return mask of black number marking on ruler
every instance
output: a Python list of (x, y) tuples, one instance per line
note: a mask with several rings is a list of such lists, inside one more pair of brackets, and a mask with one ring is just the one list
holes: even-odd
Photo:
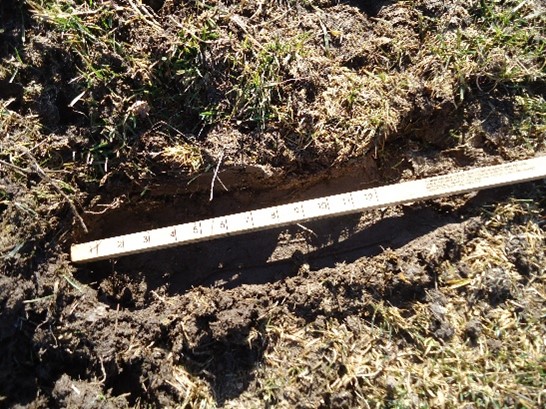
[(328, 197), (325, 198), (320, 200), (318, 204), (318, 208), (321, 210), (330, 210), (330, 205)]
[(302, 204), (298, 204), (293, 207), (293, 208), (294, 213), (298, 216), (301, 217), (305, 217), (305, 206)]
[(342, 200), (343, 204), (343, 206), (348, 207), (351, 209), (355, 208), (355, 205), (353, 196), (352, 192), (345, 195), (344, 196)]
[(250, 211), (246, 213), (246, 215), (245, 219), (246, 225), (250, 225), (250, 227), (255, 227), (253, 212), (251, 211)]
[(472, 169), (456, 173), (367, 189), (288, 204), (172, 226), (73, 245), (71, 249), (72, 262), (94, 261), (195, 242), (226, 236), (275, 227), (343, 214), (363, 211), (408, 202), (427, 199), (539, 179), (546, 177), (546, 156), (499, 165)]

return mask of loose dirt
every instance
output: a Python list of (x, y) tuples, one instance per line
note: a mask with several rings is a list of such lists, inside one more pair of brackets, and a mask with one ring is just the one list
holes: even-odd
[[(348, 2), (117, 1), (107, 2), (18, 1), (0, 4), (0, 147), (0, 407), (296, 407), (300, 408), (403, 407), (538, 407), (545, 403), (546, 220), (545, 181), (395, 207), (95, 263), (74, 266), (67, 257), (72, 243), (456, 171), (546, 153), (544, 55), (528, 56), (545, 41), (539, 3), (434, 1)], [(509, 29), (517, 26), (530, 35), (523, 44)], [(490, 27), (500, 27), (504, 37), (497, 44)], [(216, 166), (220, 171), (210, 192)]]

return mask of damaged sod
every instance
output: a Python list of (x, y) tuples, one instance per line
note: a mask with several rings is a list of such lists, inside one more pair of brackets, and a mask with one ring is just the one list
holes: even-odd
[(546, 152), (545, 13), (543, 1), (394, 1), (371, 10), (376, 3), (334, 0), (261, 2), (19, 0), (0, 4), (0, 407), (447, 407), (544, 407), (545, 371), (546, 262), (544, 181), (337, 218), (127, 259), (77, 267), (67, 260), (71, 243), (160, 226), (214, 216), (533, 157)]

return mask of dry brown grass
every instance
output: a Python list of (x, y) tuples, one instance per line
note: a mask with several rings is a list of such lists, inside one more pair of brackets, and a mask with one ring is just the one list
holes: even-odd
[[(271, 319), (266, 329), (268, 345), (262, 364), (256, 371), (255, 390), (227, 403), (226, 407), (260, 407), (264, 404), (273, 407), (325, 407), (399, 408), (412, 407), (457, 408), (471, 405), (478, 408), (501, 407), (540, 408), (545, 402), (544, 342), (546, 307), (546, 272), (544, 268), (546, 236), (540, 225), (540, 212), (530, 201), (499, 203), (484, 220), (475, 238), (461, 244), (461, 256), (438, 265), (439, 272), (437, 288), (429, 290), (426, 300), (395, 306), (386, 301), (370, 299), (364, 315), (355, 314), (342, 319), (322, 317), (308, 324), (289, 313), (281, 306), (271, 311)], [(508, 245), (517, 237), (518, 249), (528, 258), (529, 274), (514, 261), (518, 254)], [(438, 323), (452, 331), (445, 339), (438, 336)], [(453, 271), (465, 271), (465, 277), (453, 278)], [(323, 306), (334, 300), (324, 299)]]

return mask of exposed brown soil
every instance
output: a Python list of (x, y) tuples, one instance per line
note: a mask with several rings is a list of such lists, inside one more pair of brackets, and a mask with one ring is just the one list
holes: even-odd
[[(421, 43), (419, 23), (464, 25), (468, 14), (457, 2), (346, 2), (320, 1), (270, 6), (262, 2), (212, 2), (209, 9), (199, 2), (145, 1), (165, 30), (162, 42), (148, 40), (156, 28), (147, 24), (119, 26), (120, 39), (148, 50), (153, 58), (164, 54), (179, 17), (218, 22), (218, 36), (253, 37), (258, 43), (277, 36), (295, 40), (299, 31), (320, 33), (304, 41), (305, 59), (295, 50), (276, 74), (287, 84), (269, 95), (271, 112), (247, 112), (248, 101), (232, 101), (232, 62), (221, 55), (252, 59), (240, 42), (202, 41), (204, 77), (166, 81), (172, 67), (159, 57), (148, 73), (125, 65), (136, 64), (112, 54), (108, 63), (122, 74), (89, 90), (79, 105), (70, 103), (81, 91), (77, 78), (81, 55), (62, 43), (63, 34), (49, 27), (36, 9), (23, 2), (1, 3), (0, 57), (7, 63), (16, 47), (26, 50), (17, 85), (0, 76), (0, 102), (4, 108), (0, 179), (0, 407), (118, 408), (125, 407), (261, 407), (338, 408), (361, 407), (395, 407), (407, 373), (395, 379), (386, 367), (418, 350), (411, 362), (421, 362), (438, 345), (448, 348), (451, 343), (507, 354), (509, 341), (487, 326), (501, 306), (523, 323), (541, 325), (546, 281), (545, 181), (379, 210), (96, 263), (73, 266), (68, 255), (72, 243), (433, 175), (545, 153), (544, 137), (530, 137), (526, 146), (521, 139), (505, 137), (512, 120), (520, 121), (511, 88), (477, 75), (464, 101), (453, 96), (453, 84), (424, 71), (427, 61), (414, 61)], [(115, 96), (144, 86), (138, 100), (152, 107), (121, 140), (100, 146), (101, 132), (94, 119), (122, 117), (134, 100), (115, 101)], [(390, 117), (373, 131), (356, 126), (379, 106), (345, 100), (352, 86), (380, 95), (389, 86)], [(349, 358), (382, 352), (378, 373), (354, 375), (348, 361), (337, 360), (336, 340), (348, 339)], [(382, 64), (386, 52), (400, 58), (384, 69), (405, 75), (405, 84), (379, 80), (368, 71)], [(406, 407), (441, 407), (441, 395), (423, 390), (422, 395), (403, 395)], [(203, 102), (228, 111), (238, 106), (238, 113), (213, 125), (202, 118)], [(168, 146), (189, 143), (200, 153), (194, 170), (187, 156), (168, 156)], [(520, 383), (533, 395), (544, 379), (544, 361)], [(499, 395), (506, 407), (532, 407), (536, 404), (506, 389)], [(522, 80), (518, 87), (545, 96), (543, 81)], [(486, 241), (501, 253), (491, 252), (491, 262), (477, 263), (488, 249), (480, 246)], [(461, 400), (480, 400), (479, 393), (461, 386)], [(305, 356), (312, 368), (282, 367)], [(272, 379), (285, 372), (294, 379), (275, 387)], [(211, 200), (211, 179), (220, 157), (222, 162)], [(124, 17), (130, 19), (128, 2), (117, 1)], [(262, 123), (254, 116), (279, 114), (276, 120)], [(195, 101), (184, 95), (183, 87), (193, 87)], [(468, 140), (457, 140), (454, 131), (470, 136)], [(169, 132), (169, 128), (184, 129), (184, 136)], [(394, 49), (403, 38), (408, 50)], [(534, 352), (546, 351), (544, 344), (536, 344)], [(97, 159), (89, 167), (85, 155)], [(30, 134), (24, 144), (16, 137)], [(45, 138), (43, 146), (33, 138)]]

